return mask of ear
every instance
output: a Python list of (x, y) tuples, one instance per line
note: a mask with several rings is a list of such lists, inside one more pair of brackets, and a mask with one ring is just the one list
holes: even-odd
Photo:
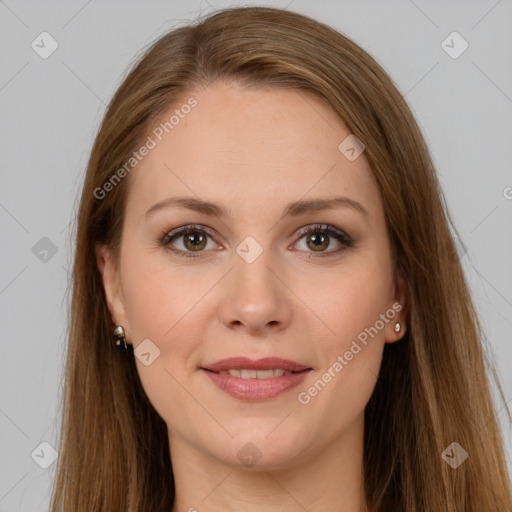
[(126, 312), (119, 274), (119, 270), (108, 246), (101, 244), (96, 244), (96, 255), (97, 265), (102, 278), (106, 301), (114, 326), (121, 325), (124, 329), (128, 340), (130, 329)]
[[(407, 324), (409, 304), (409, 299), (408, 286), (406, 281), (401, 273), (398, 273), (395, 283), (395, 290), (392, 302), (389, 305), (389, 312), (395, 311), (394, 317), (386, 324), (385, 331), (385, 343), (393, 343), (403, 338), (408, 329)], [(395, 327), (398, 322), (400, 325), (400, 331), (396, 333)], [(392, 313), (390, 313), (388, 318), (391, 318)]]

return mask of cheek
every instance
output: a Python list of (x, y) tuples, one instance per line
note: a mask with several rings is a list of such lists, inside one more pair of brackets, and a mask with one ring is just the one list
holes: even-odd
[(135, 344), (145, 338), (153, 338), (161, 343), (165, 339), (172, 338), (174, 332), (180, 329), (181, 323), (186, 320), (186, 315), (197, 303), (201, 296), (203, 278), (197, 272), (195, 278), (191, 279), (190, 272), (186, 274), (177, 267), (172, 265), (166, 257), (164, 249), (159, 248), (149, 249), (141, 249), (141, 244), (134, 241), (130, 250), (130, 241), (127, 240), (122, 262), (123, 288), (126, 310)]
[(160, 340), (165, 332), (172, 328), (177, 319), (177, 312), (181, 310), (180, 306), (183, 302), (183, 296), (179, 291), (179, 282), (171, 282), (150, 265), (140, 266), (132, 266), (131, 277), (124, 279), (124, 286), (126, 310), (135, 344), (145, 338)]
[(314, 280), (301, 280), (297, 282), (294, 291), (307, 305), (314, 314), (310, 316), (319, 326), (318, 334), (323, 334), (321, 339), (330, 340), (330, 344), (340, 351), (346, 345), (347, 341), (355, 338), (367, 328), (374, 325), (389, 305), (391, 285), (391, 268), (385, 260), (361, 257), (356, 261), (324, 274), (317, 274)]
[(387, 259), (361, 258), (358, 262), (332, 274), (329, 280), (318, 279), (314, 294), (310, 292), (305, 301), (320, 320), (316, 341), (321, 362), (317, 377), (320, 381), (314, 389), (306, 390), (305, 402), (309, 398), (326, 407), (333, 403), (343, 404), (343, 412), (338, 412), (345, 420), (354, 416), (363, 409), (370, 397), (376, 382), (380, 367), (385, 338), (385, 326), (392, 321), (391, 314), (386, 315), (386, 311), (389, 306), (391, 283), (391, 267)]

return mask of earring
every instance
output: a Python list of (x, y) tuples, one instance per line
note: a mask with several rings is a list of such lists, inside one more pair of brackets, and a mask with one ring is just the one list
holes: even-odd
[(396, 333), (400, 332), (401, 328), (400, 322), (399, 324), (398, 321), (395, 325), (394, 329)]
[(127, 349), (127, 345), (125, 339), (125, 334), (124, 330), (122, 326), (117, 326), (114, 330), (114, 342), (115, 340), (117, 346), (120, 347), (124, 348), (125, 350)]

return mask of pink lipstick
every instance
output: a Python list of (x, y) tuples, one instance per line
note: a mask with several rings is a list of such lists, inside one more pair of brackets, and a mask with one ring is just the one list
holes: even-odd
[(312, 369), (297, 362), (281, 358), (271, 357), (255, 360), (244, 357), (234, 357), (218, 361), (212, 364), (205, 365), (201, 369), (219, 389), (240, 400), (259, 401), (273, 398), (286, 391), (298, 386)]

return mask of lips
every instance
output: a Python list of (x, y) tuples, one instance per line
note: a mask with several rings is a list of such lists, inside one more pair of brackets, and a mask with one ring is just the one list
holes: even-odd
[(205, 366), (200, 369), (219, 389), (237, 399), (247, 401), (258, 401), (273, 398), (301, 384), (312, 369), (295, 361), (272, 357), (254, 360), (243, 357), (235, 357), (221, 360)]

